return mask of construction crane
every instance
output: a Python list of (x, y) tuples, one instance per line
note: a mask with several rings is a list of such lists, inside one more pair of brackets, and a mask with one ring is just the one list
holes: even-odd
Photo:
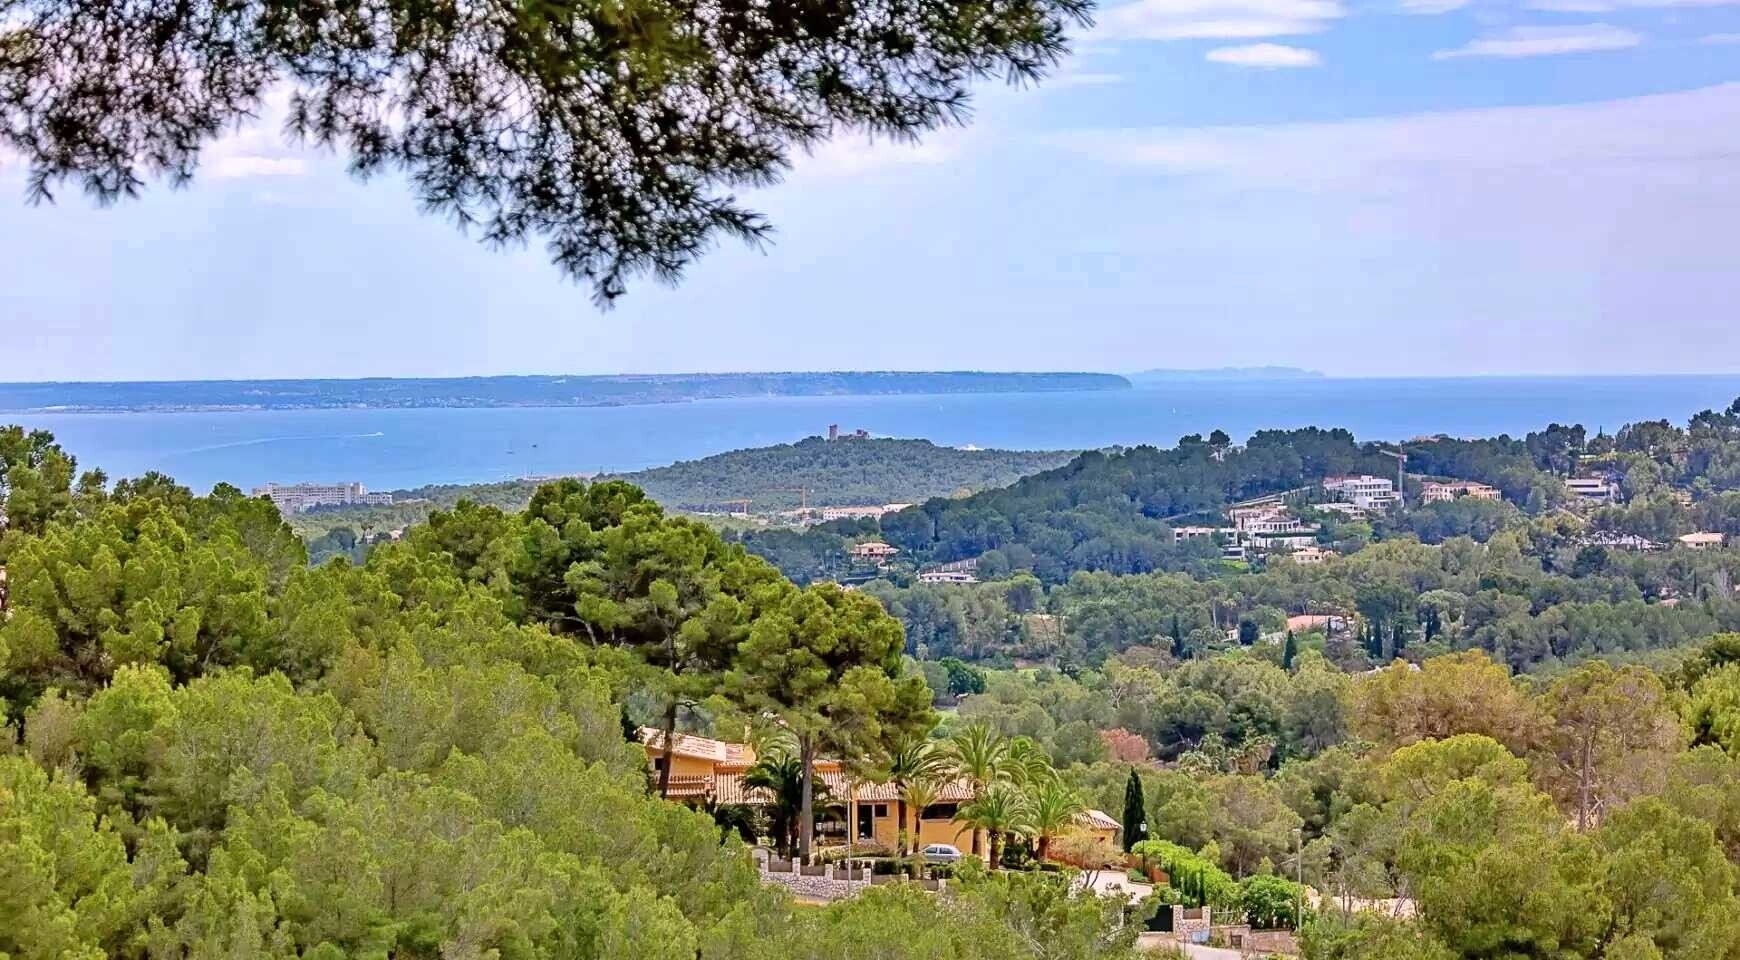
[(749, 514), (749, 509), (752, 502), (750, 499), (737, 499), (735, 500), (727, 500), (719, 501), (724, 505), (729, 506), (734, 505), (738, 505), (742, 516), (747, 517)]
[(1398, 506), (1405, 506), (1404, 480), (1405, 476), (1405, 465), (1409, 456), (1400, 448), (1393, 450), (1386, 448), (1380, 448), (1380, 453), (1396, 458), (1397, 462), (1396, 493)]
[(801, 487), (797, 488), (781, 488), (775, 492), (798, 492), (800, 495), (800, 511), (808, 509), (807, 495), (808, 491), (807, 487)]

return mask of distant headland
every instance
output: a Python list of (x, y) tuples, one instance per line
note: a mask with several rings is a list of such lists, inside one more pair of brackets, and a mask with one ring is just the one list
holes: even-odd
[(1247, 367), (1228, 367), (1205, 369), (1150, 369), (1130, 374), (1127, 378), (1136, 383), (1216, 381), (1321, 379), (1326, 375), (1320, 372), (1301, 368), (1282, 366), (1251, 366)]
[(682, 402), (695, 400), (766, 397), (1048, 392), (1125, 390), (1133, 385), (1124, 377), (1106, 373), (943, 371), (931, 372), (843, 371), (835, 372), (725, 373), (650, 375), (550, 375), (449, 378), (0, 383), (0, 412), (104, 412), (601, 406)]

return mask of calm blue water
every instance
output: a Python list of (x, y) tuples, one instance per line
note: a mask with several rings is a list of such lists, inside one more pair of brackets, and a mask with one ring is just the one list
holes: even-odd
[(85, 466), (101, 466), (114, 478), (158, 469), (201, 491), (222, 480), (245, 488), (268, 481), (362, 481), (372, 489), (393, 489), (437, 482), (480, 482), (529, 475), (638, 469), (738, 448), (781, 443), (823, 433), (831, 422), (877, 435), (927, 438), (941, 444), (1033, 449), (1075, 449), (1141, 442), (1170, 445), (1183, 434), (1222, 428), (1241, 440), (1256, 429), (1313, 425), (1347, 427), (1362, 439), (1395, 439), (1440, 432), (1461, 436), (1520, 435), (1554, 420), (1612, 431), (1627, 421), (1664, 418), (1680, 423), (1699, 410), (1725, 406), (1740, 395), (1740, 374), (1727, 376), (1419, 379), (1349, 379), (1184, 383), (1113, 392), (920, 396), (772, 398), (604, 408), (435, 409), (103, 414), (0, 414), (0, 421), (51, 429)]

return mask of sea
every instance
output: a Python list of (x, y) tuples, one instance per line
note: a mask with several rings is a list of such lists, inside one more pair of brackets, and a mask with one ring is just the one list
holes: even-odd
[(830, 424), (879, 436), (925, 438), (942, 445), (1016, 449), (1083, 449), (1142, 444), (1171, 446), (1180, 436), (1223, 429), (1238, 440), (1265, 428), (1345, 427), (1362, 440), (1397, 440), (1438, 433), (1467, 437), (1523, 434), (1556, 421), (1611, 432), (1629, 421), (1665, 419), (1681, 424), (1701, 409), (1724, 408), (1740, 396), (1740, 374), (1699, 376), (1410, 378), (1319, 378), (1148, 383), (1128, 390), (1090, 392), (792, 397), (705, 400), (632, 406), (282, 410), (206, 412), (69, 413), (0, 412), (0, 422), (51, 430), (83, 467), (100, 466), (113, 478), (160, 470), (201, 492), (222, 481), (247, 489), (266, 482), (361, 482), (373, 490), (600, 472), (626, 472), (741, 448), (786, 443), (825, 433)]

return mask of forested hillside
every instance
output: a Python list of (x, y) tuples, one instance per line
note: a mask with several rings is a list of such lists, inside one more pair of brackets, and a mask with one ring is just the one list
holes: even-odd
[[(1510, 528), (1486, 541), (1389, 539), (1314, 569), (1283, 563), (1232, 581), (1082, 572), (1049, 591), (1031, 575), (959, 588), (796, 588), (764, 562), (621, 482), (547, 484), (522, 512), (462, 503), (367, 557), (315, 566), (269, 504), (223, 487), (201, 498), (159, 475), (116, 482), (85, 473), (47, 435), (0, 429), (7, 614), (0, 631), (0, 698), (10, 735), (0, 742), (0, 955), (24, 958), (471, 957), (690, 960), (1025, 960), (1135, 960), (1136, 921), (1171, 904), (1209, 905), (1220, 920), (1294, 929), (1312, 960), (1699, 960), (1740, 957), (1740, 635), (1732, 634), (1731, 552), (1570, 555), (1572, 573), (1555, 573), (1563, 545), (1526, 543)], [(991, 837), (991, 872), (970, 858), (941, 898), (912, 883), (878, 886), (825, 908), (801, 908), (762, 883), (739, 836), (787, 836), (730, 804), (706, 812), (663, 800), (631, 726), (756, 732), (786, 792), (817, 755), (841, 756), (920, 806), (941, 777), (977, 776), (982, 793), (959, 812)], [(1073, 867), (1036, 868), (1063, 822), (1088, 805), (1123, 814), (1138, 858), (1167, 876), (1132, 912), (1072, 888)], [(1319, 622), (1288, 632), (1279, 616), (1299, 603), (1350, 608), (1346, 633)], [(1051, 656), (1062, 669), (985, 670), (948, 655), (1005, 656)], [(913, 610), (940, 601), (948, 615), (926, 621)], [(1486, 652), (1542, 674), (1519, 678)], [(914, 624), (905, 634), (877, 598)], [(974, 633), (947, 637), (950, 617)]]
[(671, 509), (736, 509), (722, 502), (747, 499), (755, 513), (797, 509), (802, 501), (811, 506), (880, 505), (897, 502), (914, 503), (938, 497), (950, 497), (1008, 485), (1025, 476), (1069, 462), (1074, 452), (1042, 451), (972, 450), (939, 446), (923, 439), (844, 438), (834, 441), (814, 436), (796, 443), (734, 451), (623, 476)]
[[(1610, 476), (1621, 493), (1621, 502), (1591, 516), (1595, 528), (1659, 539), (1699, 530), (1740, 533), (1740, 403), (1739, 399), (1725, 411), (1701, 411), (1682, 429), (1664, 421), (1629, 424), (1614, 435), (1589, 436), (1583, 427), (1552, 424), (1519, 440), (1506, 436), (1476, 440), (1429, 438), (1401, 444), (1360, 443), (1346, 430), (1314, 428), (1258, 432), (1241, 448), (1223, 434), (1184, 437), (1174, 448), (1138, 447), (1122, 451), (1086, 453), (1065, 465), (971, 497), (933, 500), (881, 518), (877, 533), (920, 564), (987, 556), (996, 570), (1029, 570), (1047, 583), (1061, 582), (1077, 571), (1124, 573), (1203, 569), (1204, 543), (1174, 545), (1168, 524), (1213, 521), (1232, 502), (1318, 484), (1326, 474), (1355, 473), (1395, 476), (1396, 461), (1385, 450), (1406, 452), (1409, 473), (1486, 482), (1498, 488), (1513, 509), (1489, 502), (1455, 502), (1373, 520), (1376, 535), (1411, 533), (1434, 543), (1456, 535), (1488, 536), (1525, 514), (1538, 518), (1570, 502), (1564, 479), (1576, 473)], [(796, 544), (783, 544), (786, 553), (801, 556)]]
[(1332, 473), (1394, 473), (1394, 461), (1379, 454), (1377, 444), (1358, 445), (1349, 431), (1312, 429), (1258, 432), (1241, 448), (1234, 448), (1222, 433), (1207, 439), (1187, 437), (1171, 450), (1145, 446), (1115, 453), (1088, 452), (1061, 468), (1023, 479), (1008, 487), (956, 500), (935, 500), (881, 519), (885, 539), (923, 560), (950, 561), (1001, 550), (1012, 569), (1028, 568), (1048, 583), (1065, 579), (1074, 570), (1105, 570), (1122, 574), (1163, 569), (1175, 553), (1166, 518), (1219, 513), (1228, 503), (1301, 487)]
[(1104, 670), (1067, 675), (1047, 670), (982, 674), (951, 720), (961, 730), (983, 725), (1008, 738), (1028, 737), (1072, 764), (1068, 777), (1105, 809), (1120, 809), (1151, 838), (1135, 846), (1175, 878), (1166, 895), (1188, 905), (1208, 904), (1216, 914), (1273, 915), (1284, 926), (1293, 912), (1294, 875), (1322, 895), (1302, 930), (1303, 955), (1311, 960), (1450, 960), (1734, 957), (1740, 949), (1740, 726), (1740, 635), (1715, 637), (1677, 668), (1663, 672), (1591, 662), (1549, 682), (1518, 680), (1477, 652), (1427, 659), (1419, 670), (1400, 664), (1367, 676), (1347, 675), (1310, 651), (1289, 658), (1281, 645), (1262, 645), (1184, 662), (1108, 663)]
[[(969, 450), (938, 446), (926, 440), (845, 438), (833, 442), (815, 436), (796, 443), (733, 451), (620, 476), (640, 487), (670, 511), (743, 512), (747, 499), (749, 511), (763, 515), (810, 506), (880, 505), (950, 497), (1007, 485), (1019, 478), (1069, 461), (1074, 453), (1058, 451)], [(359, 540), (422, 521), (434, 509), (449, 509), (462, 499), (511, 510), (523, 508), (539, 484), (520, 480), (478, 485), (436, 485), (392, 492), (400, 503), (387, 507), (327, 507), (289, 518), (293, 528), (308, 541), (317, 559), (351, 551)]]
[(1740, 605), (1732, 585), (1740, 582), (1740, 554), (1733, 550), (1642, 553), (1575, 546), (1565, 540), (1529, 539), (1521, 530), (1502, 532), (1483, 544), (1462, 536), (1434, 546), (1406, 539), (1385, 541), (1323, 564), (1270, 563), (1264, 570), (1197, 579), (1183, 573), (1123, 575), (1083, 571), (1048, 590), (1031, 575), (973, 585), (870, 583), (865, 588), (904, 622), (912, 649), (932, 657), (1095, 665), (1123, 652), (1155, 653), (1181, 658), (1234, 646), (1228, 634), (1246, 624), (1260, 635), (1280, 636), (1290, 615), (1341, 615), (1347, 624), (1325, 651), (1346, 670), (1363, 670), (1400, 656), (1412, 659), (1475, 648), (1521, 672), (1551, 672), (1593, 657), (1633, 659), (1671, 653), (1716, 632), (1740, 630)]

